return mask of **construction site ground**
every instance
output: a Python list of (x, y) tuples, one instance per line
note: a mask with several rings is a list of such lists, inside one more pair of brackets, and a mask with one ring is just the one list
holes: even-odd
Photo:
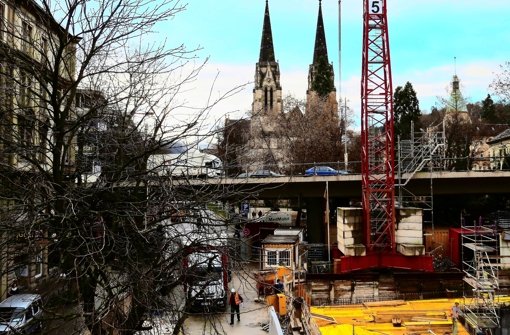
[[(425, 334), (451, 334), (453, 330), (453, 322), (451, 316), (451, 309), (454, 303), (455, 299), (433, 299), (431, 300), (401, 301), (402, 300), (374, 302), (357, 305), (318, 307), (311, 307), (310, 311), (312, 318), (319, 329), (322, 335), (370, 335), (386, 334), (390, 335)], [(468, 335), (469, 333), (459, 321), (457, 335)], [(505, 304), (510, 302), (510, 297), (501, 297), (500, 302)], [(467, 300), (460, 300), (461, 305), (471, 303)]]

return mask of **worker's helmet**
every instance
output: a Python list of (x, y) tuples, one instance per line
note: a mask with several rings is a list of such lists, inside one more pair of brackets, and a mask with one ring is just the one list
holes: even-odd
[(456, 301), (453, 303), (458, 304), (460, 303), (459, 300), (454, 300)]
[(237, 291), (233, 288), (231, 288), (231, 292), (234, 293)]

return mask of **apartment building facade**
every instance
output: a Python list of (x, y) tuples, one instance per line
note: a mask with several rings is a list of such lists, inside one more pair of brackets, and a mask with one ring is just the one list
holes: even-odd
[(76, 46), (79, 40), (68, 34), (48, 12), (33, 1), (18, 1), (0, 0), (0, 215), (0, 297), (5, 297), (7, 288), (15, 279), (21, 287), (29, 289), (33, 287), (48, 274), (48, 255), (46, 247), (51, 239), (45, 226), (40, 224), (48, 215), (47, 198), (43, 202), (45, 188), (49, 187), (48, 178), (41, 177), (54, 175), (55, 166), (64, 167), (65, 171), (62, 175), (71, 175), (74, 168), (75, 141), (69, 120), (75, 118), (73, 100), (66, 97), (73, 88), (76, 63)]

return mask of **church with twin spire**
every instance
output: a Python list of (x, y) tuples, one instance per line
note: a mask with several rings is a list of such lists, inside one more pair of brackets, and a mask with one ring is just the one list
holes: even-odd
[(308, 72), (308, 87), (303, 111), (297, 106), (284, 111), (284, 101), (280, 79), (281, 75), (278, 61), (275, 56), (269, 7), (269, 1), (266, 0), (259, 57), (256, 63), (251, 114), (249, 125), (249, 137), (243, 161), (243, 171), (251, 171), (259, 169), (266, 169), (283, 172), (288, 163), (298, 160), (312, 160), (305, 157), (295, 157), (299, 153), (296, 144), (304, 141), (303, 136), (312, 133), (318, 126), (313, 122), (326, 121), (333, 123), (333, 128), (339, 126), (338, 113), (338, 105), (334, 83), (333, 65), (329, 63), (321, 1), (319, 3), (313, 59)]

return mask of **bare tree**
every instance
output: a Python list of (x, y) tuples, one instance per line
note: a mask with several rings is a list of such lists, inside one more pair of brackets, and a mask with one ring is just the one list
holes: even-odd
[(175, 323), (174, 334), (180, 333), (190, 305), (195, 298), (183, 295), (182, 284), (193, 270), (182, 271), (190, 247), (207, 246), (226, 230), (228, 222), (214, 216), (207, 206), (225, 200), (224, 190), (204, 183), (194, 184), (192, 178), (162, 173), (182, 160), (179, 155), (146, 168), (148, 159), (165, 149), (181, 147), (192, 148), (212, 134), (205, 121), (214, 101), (192, 113), (182, 113), (184, 105), (179, 101), (180, 93), (197, 76), (202, 65), (194, 66), (193, 51), (181, 45), (171, 47), (152, 38), (159, 25), (186, 9), (179, 1), (108, 0), (97, 2), (82, 1), (54, 2), (44, 0), (37, 3), (21, 3), (22, 9), (9, 7), (9, 24), (0, 26), (2, 37), (11, 44), (1, 47), (0, 80), (2, 84), (0, 143), (0, 179), (2, 186), (0, 197), (1, 260), (6, 278), (19, 277), (26, 287), (37, 287), (47, 295), (47, 333), (79, 334), (86, 328), (93, 334), (132, 334), (141, 329), (143, 322), (152, 311), (161, 310), (169, 314)]
[(503, 64), (499, 66), (501, 71), (496, 77), (491, 84), (491, 87), (495, 94), (500, 97), (501, 101), (507, 102), (510, 98), (510, 62), (507, 61)]
[(328, 103), (323, 99), (318, 98), (313, 102), (308, 104), (307, 110), (303, 113), (299, 106), (304, 106), (304, 103), (299, 103), (287, 113), (280, 128), (284, 137), (286, 137), (289, 144), (289, 151), (292, 163), (309, 164), (324, 162), (337, 162), (342, 160), (343, 149), (341, 145), (341, 127), (339, 118), (336, 112), (330, 109)]
[(464, 113), (457, 112), (453, 112), (446, 115), (442, 125), (445, 127), (445, 156), (447, 160), (444, 167), (448, 170), (457, 170), (462, 171), (471, 169), (472, 162), (470, 159), (472, 155), (471, 150), (472, 144), (476, 131), (476, 124), (470, 121), (467, 121)]
[(234, 177), (243, 171), (243, 157), (248, 149), (248, 143), (250, 131), (250, 121), (245, 119), (233, 120), (227, 119), (224, 126), (220, 130), (218, 133), (218, 156), (223, 160), (225, 175), (228, 177)]

